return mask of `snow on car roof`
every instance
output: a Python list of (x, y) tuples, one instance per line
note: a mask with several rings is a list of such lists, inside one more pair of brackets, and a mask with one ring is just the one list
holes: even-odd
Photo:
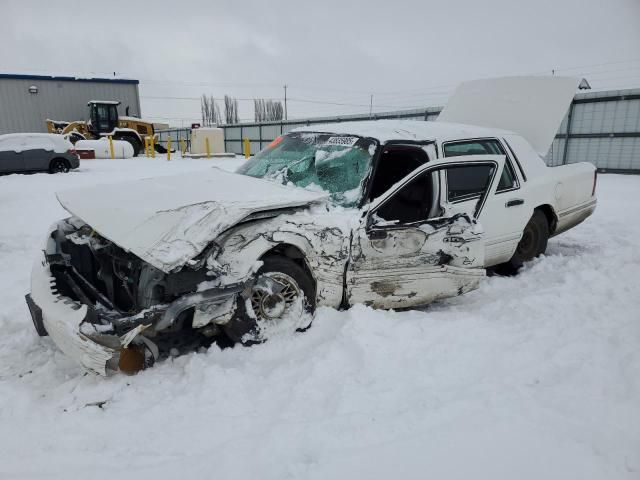
[(0, 135), (0, 139), (18, 138), (27, 137), (48, 138), (54, 141), (63, 140), (61, 141), (66, 141), (62, 135), (58, 134), (43, 133), (33, 132), (23, 132), (19, 133), (14, 133), (4, 134)]
[(38, 133), (13, 133), (8, 134), (0, 135), (0, 140), (2, 143), (0, 147), (1, 151), (14, 151), (18, 152), (30, 149), (31, 148), (43, 148), (42, 142), (37, 142), (30, 143), (29, 139), (47, 139), (51, 141), (55, 151), (59, 153), (65, 152), (74, 146), (60, 134)]
[(414, 140), (418, 141), (431, 140), (443, 141), (464, 138), (486, 137), (514, 133), (509, 131), (470, 125), (432, 121), (412, 120), (370, 120), (362, 121), (331, 123), (311, 125), (297, 128), (291, 131), (298, 132), (312, 132), (333, 133), (343, 135), (353, 135), (376, 138), (383, 143), (392, 140)]

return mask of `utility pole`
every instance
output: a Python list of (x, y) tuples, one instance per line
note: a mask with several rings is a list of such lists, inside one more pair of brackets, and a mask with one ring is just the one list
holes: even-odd
[(287, 120), (287, 86), (286, 84), (283, 86), (284, 90), (284, 119)]
[(373, 98), (373, 94), (371, 94), (370, 97), (370, 106), (369, 117), (370, 119), (372, 118), (372, 114)]

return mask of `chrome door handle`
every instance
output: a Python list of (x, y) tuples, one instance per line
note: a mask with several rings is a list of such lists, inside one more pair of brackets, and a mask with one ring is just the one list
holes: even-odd
[(513, 199), (506, 202), (505, 207), (510, 207), (524, 204), (524, 200), (522, 199)]
[(387, 234), (386, 230), (380, 229), (372, 229), (367, 232), (367, 234), (370, 240), (378, 240), (387, 238)]

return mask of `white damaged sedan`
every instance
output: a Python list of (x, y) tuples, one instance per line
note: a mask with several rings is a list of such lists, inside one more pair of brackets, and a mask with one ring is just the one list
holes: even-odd
[[(50, 336), (60, 349), (91, 371), (104, 375), (110, 370), (138, 371), (174, 349), (189, 348), (219, 337), (246, 344), (264, 341), (273, 329), (302, 330), (309, 326), (318, 305), (344, 309), (359, 302), (379, 308), (409, 308), (475, 289), (485, 274), (484, 266), (509, 263), (515, 266), (544, 252), (547, 238), (580, 223), (595, 209), (594, 167), (584, 163), (549, 170), (522, 134), (497, 129), (443, 122), (381, 121), (322, 125), (302, 128), (278, 138), (233, 174), (215, 168), (205, 174), (187, 174), (58, 193), (58, 200), (72, 216), (53, 225), (45, 241), (44, 256), (35, 262), (28, 304), (38, 334)], [(553, 141), (536, 131), (536, 142)]]

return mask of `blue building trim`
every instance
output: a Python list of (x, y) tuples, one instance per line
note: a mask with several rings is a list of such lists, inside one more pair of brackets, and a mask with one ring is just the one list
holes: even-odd
[(95, 83), (105, 83), (128, 84), (133, 84), (138, 85), (140, 80), (130, 79), (106, 78), (83, 78), (67, 76), (55, 76), (39, 75), (17, 74), (10, 74), (0, 73), (0, 79), (6, 78), (7, 79), (35, 80), (56, 81), (71, 81)]

